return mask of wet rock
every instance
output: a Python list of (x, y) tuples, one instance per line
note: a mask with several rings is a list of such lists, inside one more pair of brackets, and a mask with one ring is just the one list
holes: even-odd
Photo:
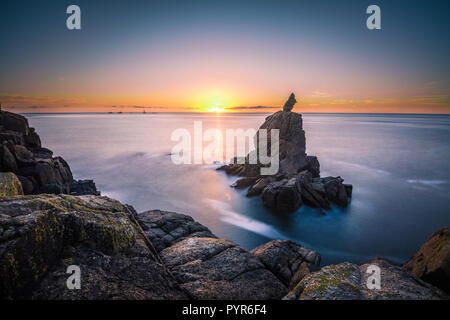
[(249, 178), (245, 177), (238, 180), (234, 183), (233, 182), (232, 187), (236, 188), (237, 189), (243, 189), (248, 187), (255, 183), (255, 181), (258, 179), (254, 178)]
[(347, 196), (351, 198), (352, 196), (353, 186), (350, 184), (343, 184), (345, 188)]
[(312, 184), (305, 183), (301, 183), (301, 196), (303, 200), (304, 203), (311, 207), (315, 208), (330, 209), (330, 205), (329, 201), (325, 198), (318, 192), (315, 190)]
[(336, 202), (339, 205), (343, 207), (346, 207), (348, 204), (348, 197), (345, 186), (341, 183), (342, 184), (339, 184), (338, 192)]
[(403, 267), (403, 269), (414, 276), (423, 280), (445, 291), (450, 294), (450, 228), (444, 228), (435, 232), (421, 247), (416, 254), (407, 261)]
[(257, 180), (255, 184), (250, 187), (246, 195), (248, 197), (257, 196), (255, 195), (260, 195), (266, 186), (274, 180), (269, 177), (267, 178), (261, 178)]

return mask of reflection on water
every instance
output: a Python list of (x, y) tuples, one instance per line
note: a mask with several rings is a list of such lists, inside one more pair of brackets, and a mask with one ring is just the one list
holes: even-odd
[(439, 228), (450, 225), (448, 209), (450, 202), (450, 116), (404, 115), (304, 114), (304, 124), (307, 140), (307, 153), (319, 156), (322, 175), (339, 175), (354, 186), (353, 200), (346, 210), (335, 208), (322, 217), (315, 209), (302, 207), (295, 214), (283, 215), (275, 214), (262, 206), (260, 198), (245, 198), (245, 190), (235, 190), (229, 187), (237, 179), (216, 171), (214, 165), (173, 165), (169, 152), (176, 143), (170, 140), (171, 132), (179, 127), (192, 131), (194, 120), (203, 120), (203, 129), (216, 128), (221, 130), (257, 128), (264, 120), (265, 115), (150, 114), (142, 115), (72, 114), (68, 115), (28, 115), (31, 125), (35, 127), (45, 145), (68, 161), (76, 178), (93, 178), (102, 193), (134, 206), (139, 211), (154, 209), (169, 210), (189, 214), (212, 230), (218, 236), (228, 238), (249, 249), (272, 239), (291, 239), (321, 252), (325, 264), (343, 261), (364, 262), (375, 256), (384, 256), (402, 262), (415, 252), (431, 233)]

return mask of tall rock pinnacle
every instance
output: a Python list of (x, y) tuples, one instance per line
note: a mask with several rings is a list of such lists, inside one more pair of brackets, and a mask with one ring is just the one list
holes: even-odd
[(293, 108), (296, 102), (298, 101), (295, 99), (295, 95), (296, 94), (292, 93), (291, 94), (286, 102), (283, 107), (283, 111), (287, 111), (290, 112)]

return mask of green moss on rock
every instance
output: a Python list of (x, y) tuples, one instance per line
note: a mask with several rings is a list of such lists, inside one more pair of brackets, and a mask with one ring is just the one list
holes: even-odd
[(23, 191), (21, 183), (15, 174), (11, 172), (0, 172), (0, 197), (7, 197), (19, 195), (23, 195)]

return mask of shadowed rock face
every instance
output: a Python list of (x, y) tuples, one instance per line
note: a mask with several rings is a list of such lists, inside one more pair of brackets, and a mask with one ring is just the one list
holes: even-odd
[(249, 187), (247, 196), (262, 195), (262, 202), (266, 207), (283, 212), (295, 211), (304, 204), (309, 206), (326, 210), (330, 209), (330, 204), (334, 203), (343, 207), (347, 206), (352, 195), (352, 185), (344, 185), (342, 177), (330, 177), (320, 178), (320, 165), (317, 157), (306, 155), (306, 140), (302, 120), (302, 115), (291, 111), (296, 102), (295, 95), (291, 94), (283, 107), (283, 111), (279, 111), (267, 117), (259, 129), (267, 130), (267, 149), (261, 153), (270, 155), (272, 140), (271, 132), (275, 129), (279, 131), (279, 172), (273, 176), (261, 175), (261, 168), (265, 166), (259, 163), (253, 164), (248, 163), (252, 153), (260, 154), (259, 140), (260, 136), (259, 131), (255, 137), (256, 150), (252, 151), (245, 159), (245, 164), (239, 164), (235, 157), (230, 164), (222, 166), (217, 170), (223, 170), (228, 174), (245, 177), (237, 180), (233, 186), (239, 188)]
[(411, 274), (440, 288), (450, 294), (450, 228), (444, 228), (435, 232), (422, 246), (419, 250), (403, 267), (403, 269)]
[(24, 194), (30, 194), (49, 193), (58, 194), (62, 193), (79, 195), (86, 194), (99, 194), (92, 180), (84, 180), (76, 181), (74, 180), (69, 166), (63, 158), (59, 157), (53, 157), (53, 152), (41, 146), (41, 141), (34, 129), (29, 127), (27, 119), (23, 116), (8, 112), (0, 111), (0, 172), (12, 172), (16, 174), (22, 186)]

